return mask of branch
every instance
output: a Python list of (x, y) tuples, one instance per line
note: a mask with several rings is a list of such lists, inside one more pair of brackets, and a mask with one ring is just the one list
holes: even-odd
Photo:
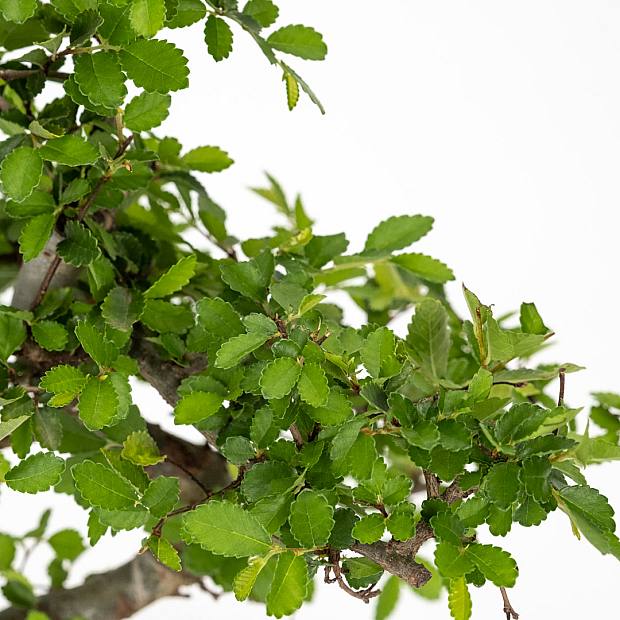
[[(181, 586), (199, 582), (198, 578), (183, 572), (176, 573), (159, 564), (150, 553), (137, 556), (129, 562), (118, 568), (104, 573), (89, 576), (82, 585), (74, 588), (53, 590), (38, 600), (36, 608), (48, 614), (53, 620), (78, 617), (88, 620), (120, 620), (128, 617), (160, 598), (177, 595)], [(0, 620), (24, 620), (28, 614), (27, 610), (12, 607), (0, 612)]]

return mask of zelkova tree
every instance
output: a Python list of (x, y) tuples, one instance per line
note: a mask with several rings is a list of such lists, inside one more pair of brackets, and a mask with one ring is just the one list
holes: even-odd
[[(269, 616), (289, 616), (311, 598), (314, 581), (332, 583), (365, 602), (377, 596), (376, 617), (387, 618), (404, 587), (431, 599), (447, 589), (450, 614), (457, 620), (470, 619), (472, 587), (498, 587), (498, 617), (517, 618), (506, 591), (517, 583), (517, 563), (501, 546), (480, 541), (476, 530), (485, 523), (493, 536), (506, 536), (513, 523), (534, 527), (559, 508), (576, 535), (620, 559), (612, 507), (583, 477), (583, 466), (619, 458), (620, 394), (598, 393), (588, 421), (575, 425), (579, 410), (564, 403), (565, 377), (580, 368), (572, 363), (536, 365), (529, 360), (553, 335), (532, 303), (523, 303), (517, 316), (500, 316), (464, 286), (469, 316), (459, 317), (445, 297), (443, 284), (454, 278), (452, 270), (435, 258), (408, 249), (432, 228), (431, 216), (405, 215), (386, 219), (370, 232), (362, 249), (350, 251), (345, 234), (317, 235), (299, 196), (291, 202), (274, 179), (254, 191), (275, 205), (281, 219), (270, 237), (239, 240), (227, 230), (225, 211), (212, 200), (198, 174), (222, 171), (233, 162), (220, 147), (205, 146), (185, 152), (177, 140), (154, 131), (168, 115), (170, 92), (188, 87), (187, 61), (180, 49), (165, 40), (166, 29), (203, 23), (207, 53), (218, 62), (230, 56), (234, 36), (249, 36), (282, 76), (289, 108), (296, 106), (301, 90), (320, 108), (320, 102), (285, 58), (324, 59), (327, 49), (320, 34), (305, 25), (275, 25), (279, 9), (269, 0), (251, 0), (241, 8), (235, 0), (0, 0), (0, 45), (6, 50), (0, 71), (0, 128), (7, 137), (0, 145), (3, 201), (0, 208), (1, 287), (14, 289), (11, 305), (0, 306), (0, 481), (19, 493), (55, 492), (72, 495), (83, 509), (89, 545), (106, 544), (106, 533), (137, 529), (144, 533), (142, 552), (124, 566), (90, 577), (79, 588), (62, 588), (73, 562), (86, 548), (78, 530), (47, 531), (47, 511), (34, 531), (0, 533), (0, 574), (9, 606), (0, 619), (111, 620), (124, 617), (190, 583), (233, 592), (237, 599), (263, 602)], [(169, 403), (176, 425), (192, 425), (205, 436), (205, 446), (193, 445), (146, 422), (131, 399), (130, 376), (149, 382)], [(34, 545), (49, 545), (53, 551), (47, 593), (30, 584), (27, 560)], [(332, 301), (332, 291), (344, 291), (368, 316), (359, 329), (344, 324), (342, 309)], [(412, 311), (406, 337), (400, 338), (387, 326), (397, 314)], [(187, 233), (199, 234), (203, 242), (191, 245)], [(424, 553), (418, 551), (431, 538), (437, 542)], [(128, 98), (129, 80), (139, 94)]]

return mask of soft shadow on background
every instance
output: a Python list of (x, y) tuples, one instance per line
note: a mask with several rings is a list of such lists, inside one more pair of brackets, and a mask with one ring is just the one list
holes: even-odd
[[(308, 23), (323, 33), (330, 49), (326, 62), (304, 67), (304, 73), (328, 109), (324, 118), (306, 99), (294, 113), (287, 112), (280, 75), (269, 67), (242, 33), (235, 33), (235, 51), (228, 61), (217, 64), (206, 54), (200, 26), (170, 36), (190, 58), (191, 88), (174, 95), (171, 116), (158, 133), (177, 136), (187, 148), (212, 143), (228, 150), (237, 163), (229, 171), (205, 179), (212, 197), (229, 212), (230, 230), (241, 236), (261, 236), (275, 220), (269, 206), (245, 188), (262, 183), (261, 170), (271, 171), (290, 192), (300, 191), (320, 234), (345, 231), (356, 250), (375, 223), (391, 215), (421, 213), (435, 217), (435, 230), (420, 242), (420, 249), (449, 263), (458, 277), (448, 288), (457, 308), (464, 310), (460, 292), (461, 281), (501, 312), (517, 308), (522, 301), (535, 301), (545, 321), (557, 333), (557, 341), (544, 358), (584, 365), (588, 369), (567, 379), (567, 403), (588, 407), (590, 390), (620, 391), (618, 316), (620, 289), (617, 284), (620, 184), (620, 3), (603, 1), (443, 2), (342, 0), (282, 1), (280, 23)], [(573, 538), (567, 518), (558, 512), (537, 528), (515, 526), (503, 544), (519, 563), (520, 577), (510, 599), (524, 620), (615, 616), (620, 569), (618, 561)], [(85, 531), (86, 513), (70, 499), (43, 494), (27, 497), (4, 490), (0, 505), (3, 529), (20, 532), (33, 527), (43, 506), (55, 507), (51, 528), (76, 526)], [(214, 603), (205, 593), (191, 591), (191, 597), (163, 600), (134, 616), (140, 620), (201, 619), (215, 613), (218, 619), (264, 618), (263, 606), (237, 603), (231, 594)], [(117, 565), (134, 555), (140, 544), (140, 534), (124, 532), (79, 559), (70, 583), (77, 583), (89, 572)], [(296, 615), (307, 620), (349, 614), (364, 620), (374, 611), (332, 586), (319, 585), (313, 602)], [(620, 510), (619, 466), (590, 467), (587, 478)], [(403, 597), (395, 617), (449, 618), (446, 603), (428, 603), (411, 595)], [(501, 619), (501, 597), (493, 586), (472, 590), (474, 619)], [(141, 386), (134, 389), (134, 397), (147, 418), (163, 424), (170, 411), (153, 391)], [(348, 320), (357, 323), (360, 317), (350, 305)], [(408, 320), (397, 324), (402, 333)]]

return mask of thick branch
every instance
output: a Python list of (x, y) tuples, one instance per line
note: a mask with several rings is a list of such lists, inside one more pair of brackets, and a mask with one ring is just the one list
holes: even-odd
[[(117, 569), (88, 577), (82, 585), (75, 588), (54, 590), (39, 599), (37, 608), (45, 612), (54, 620), (63, 620), (67, 618), (80, 617), (86, 620), (118, 620), (129, 617), (142, 608), (162, 597), (176, 595), (181, 586), (194, 583), (198, 580), (189, 574), (173, 572), (160, 564), (148, 553), (137, 557)], [(16, 608), (10, 608), (0, 613), (0, 620), (25, 620), (28, 611)]]

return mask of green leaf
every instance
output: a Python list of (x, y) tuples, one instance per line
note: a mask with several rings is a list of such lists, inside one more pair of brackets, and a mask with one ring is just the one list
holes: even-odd
[(150, 466), (165, 461), (166, 457), (161, 455), (158, 447), (155, 441), (145, 429), (141, 431), (135, 431), (127, 436), (123, 444), (123, 448), (121, 454), (123, 458), (139, 466)]
[(191, 255), (182, 258), (174, 265), (158, 278), (144, 294), (144, 299), (151, 299), (163, 297), (173, 294), (183, 288), (191, 279), (195, 273), (196, 263), (196, 255)]
[(79, 267), (90, 264), (99, 257), (100, 253), (98, 246), (97, 241), (88, 228), (75, 221), (68, 221), (65, 226), (65, 237), (58, 245), (56, 249), (58, 255), (62, 258), (64, 262), (72, 265), (75, 267)]
[(64, 349), (68, 341), (68, 333), (66, 329), (62, 324), (55, 321), (44, 320), (33, 324), (31, 328), (34, 339), (41, 347), (49, 351), (60, 351)]
[(53, 213), (46, 213), (30, 218), (21, 230), (18, 241), (21, 253), (25, 262), (32, 260), (38, 256), (44, 249), (52, 233), (56, 219)]
[(269, 254), (265, 254), (246, 262), (230, 262), (220, 264), (220, 269), (223, 281), (232, 289), (247, 297), (257, 300), (263, 299), (266, 295), (266, 290), (271, 278), (274, 268), (273, 257)]
[(229, 56), (232, 50), (233, 44), (233, 34), (227, 22), (211, 13), (206, 21), (204, 32), (205, 41), (210, 55), (217, 61), (221, 61)]
[(224, 343), (218, 350), (216, 355), (215, 366), (219, 368), (226, 369), (232, 368), (239, 364), (245, 357), (263, 345), (272, 336), (261, 332), (251, 332), (246, 334), (242, 334), (231, 339)]
[(444, 578), (453, 579), (459, 578), (469, 572), (474, 566), (472, 560), (465, 550), (448, 542), (445, 541), (438, 544), (435, 551), (435, 563), (439, 571)]
[[(17, 416), (18, 417), (3, 421), (0, 421), (0, 441), (11, 435), (13, 432), (28, 420), (30, 419), (30, 415)], [(0, 474), (0, 480), (2, 477)]]
[(51, 194), (43, 191), (35, 190), (28, 198), (22, 202), (7, 201), (5, 205), (5, 210), (9, 216), (17, 218), (28, 218), (44, 214), (52, 214), (55, 207), (55, 203)]
[(134, 323), (139, 320), (143, 310), (143, 302), (141, 296), (137, 292), (121, 287), (115, 287), (108, 293), (103, 302), (101, 308), (101, 314), (107, 324), (116, 329), (123, 331), (129, 331)]
[(24, 326), (23, 321), (11, 315), (0, 312), (0, 361), (6, 362), (11, 355), (20, 347), (26, 339), (26, 330)]
[(330, 391), (327, 402), (324, 406), (316, 408), (309, 409), (308, 414), (312, 419), (321, 424), (326, 425), (337, 425), (342, 423), (352, 416), (352, 404), (344, 394), (334, 391)]
[(181, 561), (178, 552), (169, 540), (160, 535), (158, 536), (150, 536), (147, 542), (148, 548), (159, 562), (171, 569), (178, 572), (182, 569)]
[(547, 334), (550, 330), (545, 325), (534, 303), (524, 303), (521, 304), (520, 311), (520, 323), (522, 331), (526, 333), (541, 335)]
[(79, 396), (78, 408), (80, 419), (84, 422), (85, 426), (91, 430), (95, 430), (100, 429), (113, 423), (115, 419), (119, 405), (119, 400), (111, 380), (103, 377), (90, 377)]
[(75, 333), (85, 352), (101, 367), (110, 367), (114, 360), (118, 357), (119, 351), (115, 344), (104, 336), (92, 323), (85, 321), (80, 321), (75, 328)]
[(515, 463), (499, 463), (492, 467), (484, 479), (484, 488), (490, 500), (499, 507), (505, 509), (509, 507), (516, 501), (519, 491), (520, 486), (519, 477), (519, 466)]
[(375, 613), (375, 620), (386, 620), (396, 608), (400, 593), (400, 582), (398, 578), (393, 575), (391, 575), (382, 587), (381, 593), (378, 598)]
[(298, 389), (300, 398), (309, 405), (316, 408), (325, 406), (328, 402), (329, 390), (327, 378), (323, 369), (319, 364), (307, 361), (304, 365), (299, 378)]
[(271, 47), (285, 53), (294, 55), (309, 60), (323, 60), (327, 53), (327, 47), (323, 40), (322, 35), (312, 28), (301, 25), (289, 25), (275, 31), (268, 37), (267, 42)]
[(125, 126), (129, 129), (135, 131), (146, 131), (154, 128), (158, 126), (168, 117), (171, 100), (170, 95), (166, 94), (144, 92), (130, 101), (125, 108), (124, 117)]
[(93, 105), (102, 107), (110, 114), (114, 113), (117, 107), (121, 106), (127, 93), (124, 76), (116, 54), (112, 52), (105, 51), (92, 54), (82, 54), (74, 56), (74, 80), (81, 94), (87, 98)]
[(63, 459), (50, 452), (42, 452), (28, 457), (7, 472), (5, 476), (5, 481), (8, 487), (16, 491), (26, 493), (36, 493), (47, 490), (54, 485), (58, 483), (65, 468), (65, 463)]
[(175, 477), (160, 476), (152, 480), (144, 493), (141, 503), (145, 506), (154, 517), (159, 518), (163, 517), (174, 508), (178, 501), (180, 492), (179, 485), (179, 479)]
[(23, 23), (35, 14), (38, 4), (37, 0), (0, 0), (0, 12), (8, 22)]
[(416, 359), (422, 368), (433, 380), (437, 381), (445, 375), (447, 371), (448, 357), (451, 344), (451, 338), (448, 326), (448, 315), (441, 302), (433, 299), (425, 299), (416, 306), (415, 314), (408, 328), (407, 342), (411, 348)]
[(376, 513), (365, 516), (358, 521), (353, 528), (352, 533), (353, 537), (360, 541), (362, 543), (372, 543), (378, 541), (383, 535), (385, 528), (385, 521), (383, 515)]
[(214, 146), (203, 146), (194, 149), (185, 154), (182, 158), (183, 165), (192, 170), (209, 173), (222, 171), (229, 167), (234, 163), (227, 153), (218, 147)]
[(243, 14), (249, 16), (261, 26), (264, 28), (268, 27), (274, 23), (278, 17), (279, 11), (278, 7), (270, 0), (249, 0), (243, 9)]
[(411, 216), (403, 215), (389, 218), (378, 225), (369, 235), (366, 241), (365, 248), (366, 252), (372, 250), (389, 252), (407, 247), (427, 234), (431, 229), (434, 221), (432, 217), (417, 215)]
[(143, 88), (149, 92), (158, 92), (163, 94), (188, 87), (188, 78), (189, 70), (187, 66), (187, 61), (180, 50), (171, 43), (165, 41), (151, 39), (149, 40), (139, 40), (123, 49), (120, 54), (123, 68), (136, 85)]
[(233, 589), (235, 596), (238, 601), (244, 601), (249, 597), (260, 573), (267, 563), (268, 559), (272, 556), (269, 552), (266, 556), (251, 558), (248, 561), (248, 565), (235, 576), (233, 584)]
[(449, 585), (448, 604), (451, 615), (455, 620), (470, 620), (472, 608), (471, 598), (467, 587), (467, 583), (465, 577), (459, 577), (459, 578), (451, 580)]
[(279, 555), (271, 587), (266, 599), (267, 607), (267, 614), (278, 618), (291, 614), (298, 609), (306, 598), (309, 580), (307, 564), (303, 556), (297, 556), (290, 552), (286, 552)]
[(580, 523), (588, 523), (602, 530), (615, 531), (614, 512), (607, 500), (607, 498), (600, 494), (597, 490), (587, 486), (575, 486), (565, 487), (558, 492), (566, 510), (579, 526)]
[(360, 352), (362, 361), (371, 376), (376, 379), (381, 378), (388, 378), (398, 374), (401, 368), (401, 364), (396, 355), (396, 341), (393, 332), (386, 327), (382, 327), (372, 332), (367, 336), (366, 341)]
[(48, 539), (48, 542), (56, 554), (57, 558), (73, 561), (86, 549), (81, 536), (76, 530), (70, 529), (64, 529), (57, 532)]
[(516, 563), (509, 553), (498, 547), (492, 545), (470, 544), (467, 548), (466, 552), (467, 556), (475, 567), (483, 574), (485, 578), (499, 587), (513, 587), (516, 581), (518, 571)]
[(224, 400), (223, 396), (215, 393), (198, 391), (189, 394), (185, 396), (179, 401), (174, 410), (175, 424), (194, 424), (206, 419), (218, 412)]
[(276, 461), (268, 461), (254, 465), (246, 474), (241, 485), (241, 492), (248, 501), (255, 502), (263, 498), (287, 493), (298, 483), (298, 473), (288, 465), (282, 462)]
[(282, 398), (291, 392), (297, 383), (301, 372), (301, 366), (294, 359), (287, 357), (280, 357), (265, 366), (261, 374), (260, 381), (261, 392), (264, 398), (269, 400)]
[(166, 14), (166, 6), (164, 0), (132, 0), (130, 15), (130, 22), (132, 27), (137, 34), (142, 36), (148, 38), (156, 34), (163, 27)]
[(197, 306), (198, 320), (199, 324), (209, 333), (221, 340), (227, 340), (241, 334), (244, 330), (243, 324), (239, 315), (234, 309), (231, 304), (219, 298), (204, 298), (198, 302)]
[(263, 555), (271, 549), (271, 537), (265, 528), (255, 517), (238, 505), (223, 501), (211, 501), (186, 514), (183, 519), (184, 529), (190, 539), (215, 554), (230, 557), (246, 557), (256, 555)]
[(391, 261), (396, 264), (411, 272), (417, 276), (428, 281), (438, 283), (444, 283), (448, 281), (454, 280), (454, 275), (451, 269), (442, 262), (429, 256), (418, 253), (410, 253), (392, 257)]
[(39, 183), (43, 169), (43, 162), (38, 151), (29, 147), (22, 146), (13, 150), (4, 158), (0, 167), (0, 180), (2, 183), (4, 193), (10, 198), (17, 202), (22, 202), (30, 196)]
[(104, 465), (86, 460), (73, 466), (71, 470), (76, 487), (83, 499), (92, 506), (115, 510), (131, 508), (137, 505), (138, 497), (133, 485), (116, 471)]
[(52, 0), (51, 4), (55, 7), (57, 11), (71, 21), (75, 20), (80, 13), (89, 9), (95, 9), (97, 6), (97, 0)]
[(98, 34), (112, 45), (119, 45), (126, 44), (136, 39), (136, 33), (132, 27), (130, 17), (132, 6), (132, 2), (114, 4), (113, 0), (107, 0), (98, 2), (98, 11), (103, 21), (98, 30)]
[(315, 491), (307, 489), (301, 492), (292, 504), (289, 519), (292, 534), (302, 547), (310, 548), (323, 546), (328, 542), (334, 523), (332, 507), (324, 496)]
[(575, 456), (579, 462), (584, 465), (596, 464), (614, 460), (620, 460), (620, 446), (609, 441), (602, 437), (590, 438), (586, 428), (586, 434), (583, 435), (578, 446), (574, 451)]
[(41, 157), (46, 160), (69, 166), (74, 166), (93, 165), (99, 158), (99, 154), (95, 147), (81, 138), (75, 135), (67, 135), (47, 141), (39, 150)]
[(66, 365), (60, 365), (49, 370), (42, 376), (40, 383), (40, 387), (54, 394), (48, 403), (51, 407), (64, 406), (77, 397), (87, 383), (88, 379), (77, 367)]

